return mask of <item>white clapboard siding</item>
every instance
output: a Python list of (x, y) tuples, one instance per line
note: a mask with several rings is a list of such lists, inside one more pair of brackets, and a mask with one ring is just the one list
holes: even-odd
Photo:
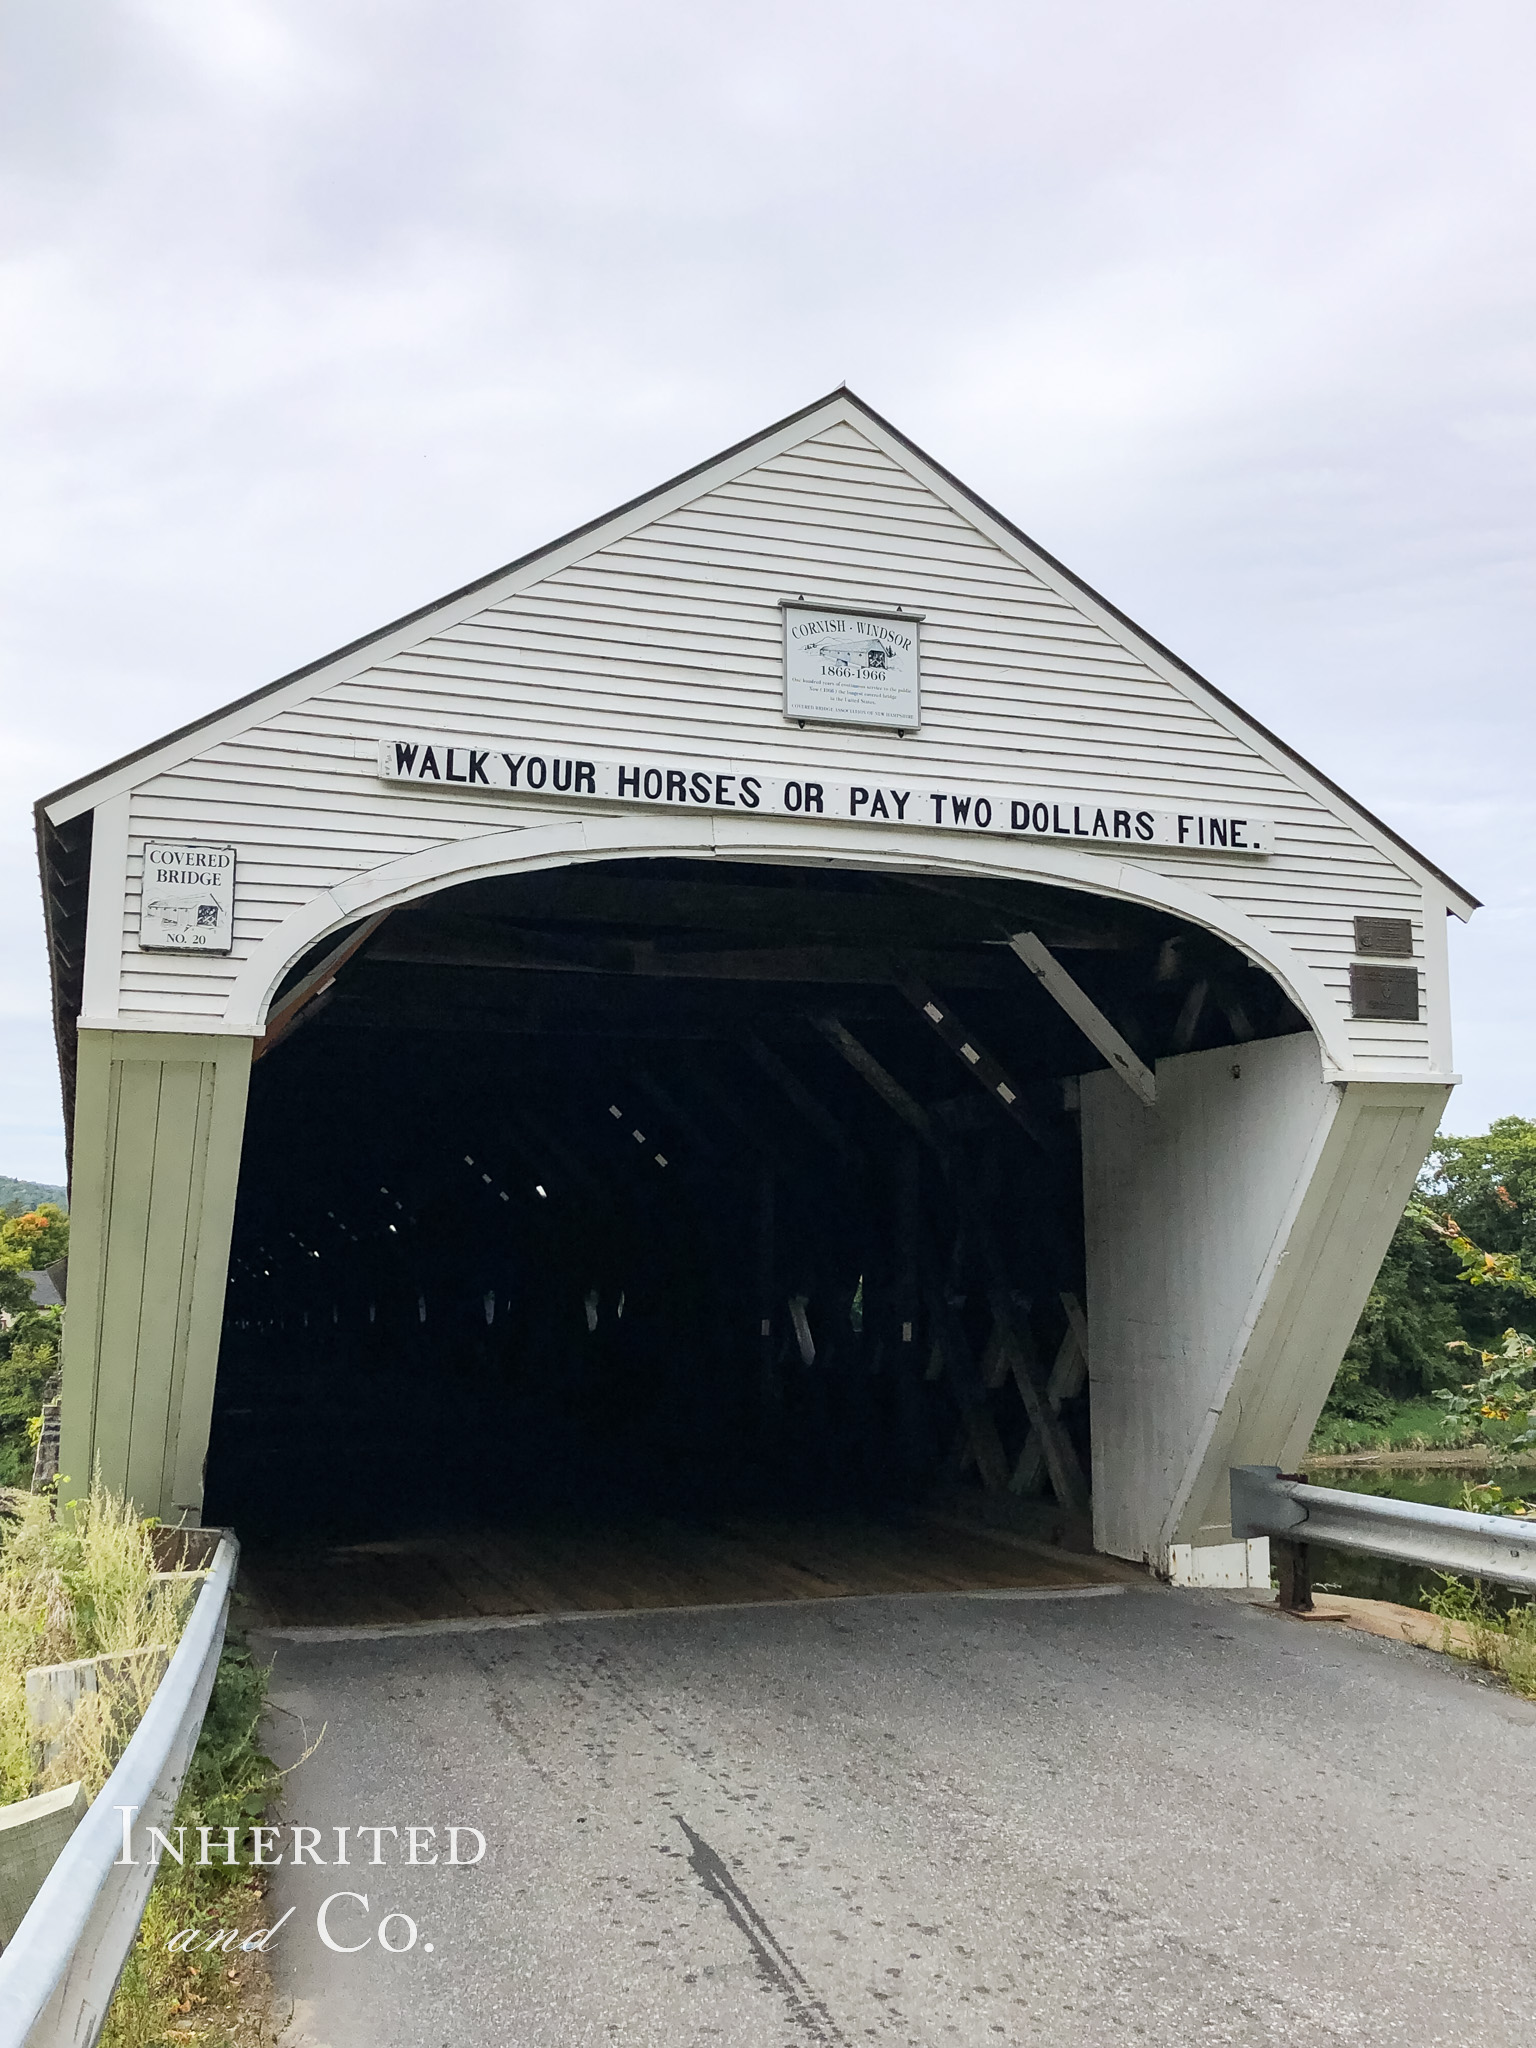
[[(1381, 912), (1412, 917), (1422, 960), (1422, 890), (1410, 863), (1382, 846), (1348, 810), (1178, 680), (1170, 680), (1045, 571), (1037, 573), (853, 421), (840, 420), (647, 521), (593, 532), (590, 551), (436, 631), (428, 618), (416, 642), (337, 682), (318, 673), (313, 690), (148, 779), (132, 794), (129, 880), (123, 910), (121, 1020), (219, 1020), (236, 969), (286, 917), (325, 890), (424, 849), (570, 813), (535, 801), (380, 783), (375, 765), (378, 736), (396, 729), (513, 737), (544, 748), (603, 748), (840, 770), (856, 779), (1037, 780), (1042, 790), (1135, 794), (1168, 807), (1244, 803), (1276, 820), (1276, 854), (1251, 863), (1145, 849), (1136, 864), (1206, 891), (1280, 937), (1322, 979), (1346, 1020), (1354, 916)], [(922, 612), (924, 728), (914, 737), (796, 728), (781, 717), (782, 597), (810, 598)], [(145, 954), (137, 948), (139, 850), (147, 833), (230, 841), (240, 849), (235, 953), (227, 958)], [(1346, 1021), (1359, 1069), (1428, 1070), (1428, 1026)], [(931, 834), (935, 859), (958, 850), (951, 834)]]

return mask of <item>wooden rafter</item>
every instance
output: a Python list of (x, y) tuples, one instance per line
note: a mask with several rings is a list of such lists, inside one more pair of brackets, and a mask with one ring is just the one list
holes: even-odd
[(927, 1113), (888, 1071), (846, 1027), (837, 1016), (825, 1015), (811, 1019), (815, 1027), (827, 1041), (907, 1125), (941, 1158), (945, 1157), (944, 1148)]
[(1080, 898), (1064, 906), (1059, 893), (1042, 888), (1024, 895), (998, 888), (985, 893), (973, 879), (957, 886), (905, 875), (900, 886), (866, 893), (698, 877), (617, 875), (599, 868), (578, 868), (518, 878), (512, 887), (499, 883), (471, 884), (457, 914), (424, 907), (409, 922), (443, 932), (461, 921), (492, 921), (509, 914), (520, 922), (557, 921), (564, 926), (609, 927), (643, 935), (709, 933), (728, 945), (733, 935), (798, 944), (831, 942), (908, 947), (991, 943), (1026, 920), (1060, 947), (1122, 950), (1147, 943), (1134, 919), (1102, 902), (1092, 908)]
[(895, 985), (981, 1088), (1044, 1150), (1052, 1150), (1047, 1131), (1023, 1100), (1019, 1083), (964, 1023), (951, 1006), (914, 973), (899, 971)]
[(1009, 937), (1010, 948), (1146, 1106), (1156, 1105), (1156, 1078), (1100, 1009), (1033, 932), (1019, 932)]

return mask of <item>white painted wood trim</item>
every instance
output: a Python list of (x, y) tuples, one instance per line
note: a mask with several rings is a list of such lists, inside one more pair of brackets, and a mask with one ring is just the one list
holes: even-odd
[(1034, 933), (1015, 933), (1008, 942), (1017, 957), (1100, 1052), (1114, 1071), (1149, 1108), (1155, 1105), (1157, 1092), (1155, 1075), (1138, 1056), (1116, 1028)]
[(1452, 1025), (1450, 996), (1447, 918), (1451, 908), (1443, 891), (1426, 885), (1423, 902), (1423, 967), (1431, 1065), (1449, 1074), (1453, 1064)]
[(82, 988), (82, 1009), (85, 1014), (115, 1017), (119, 1004), (123, 951), (123, 924), (127, 874), (131, 799), (126, 791), (97, 805), (92, 823), (86, 946)]
[(1168, 1545), (1162, 1563), (1162, 1574), (1175, 1586), (1230, 1588), (1269, 1588), (1271, 1584), (1270, 1542), (1267, 1537), (1206, 1546), (1178, 1543)]

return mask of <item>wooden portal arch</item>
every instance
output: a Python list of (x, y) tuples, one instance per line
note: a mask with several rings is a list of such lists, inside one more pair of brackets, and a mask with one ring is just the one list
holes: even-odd
[(1350, 1049), (1334, 998), (1308, 963), (1270, 931), (1210, 893), (1136, 863), (1036, 842), (965, 840), (955, 843), (923, 831), (873, 833), (833, 824), (808, 826), (791, 819), (733, 820), (684, 813), (660, 817), (620, 814), (524, 824), (469, 839), (445, 841), (328, 889), (288, 915), (241, 964), (231, 988), (224, 1029), (258, 1038), (265, 1029), (274, 997), (295, 963), (325, 940), (382, 911), (402, 906), (462, 883), (614, 859), (708, 858), (1033, 881), (1157, 909), (1218, 935), (1270, 973), (1310, 1023), (1326, 1071), (1340, 1076), (1350, 1071)]

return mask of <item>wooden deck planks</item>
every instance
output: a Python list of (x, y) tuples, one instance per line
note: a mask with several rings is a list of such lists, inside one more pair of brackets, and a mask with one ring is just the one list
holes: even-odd
[(279, 1549), (252, 1544), (242, 1560), (243, 1589), (253, 1626), (379, 1625), (473, 1617), (584, 1613), (1015, 1588), (1061, 1588), (1094, 1583), (1098, 1575), (1087, 1562), (1062, 1552), (1059, 1561), (929, 1519), (907, 1529), (848, 1519), (780, 1521), (730, 1517), (709, 1523), (655, 1519), (620, 1526), (543, 1524), (514, 1529), (477, 1527), (367, 1544)]

